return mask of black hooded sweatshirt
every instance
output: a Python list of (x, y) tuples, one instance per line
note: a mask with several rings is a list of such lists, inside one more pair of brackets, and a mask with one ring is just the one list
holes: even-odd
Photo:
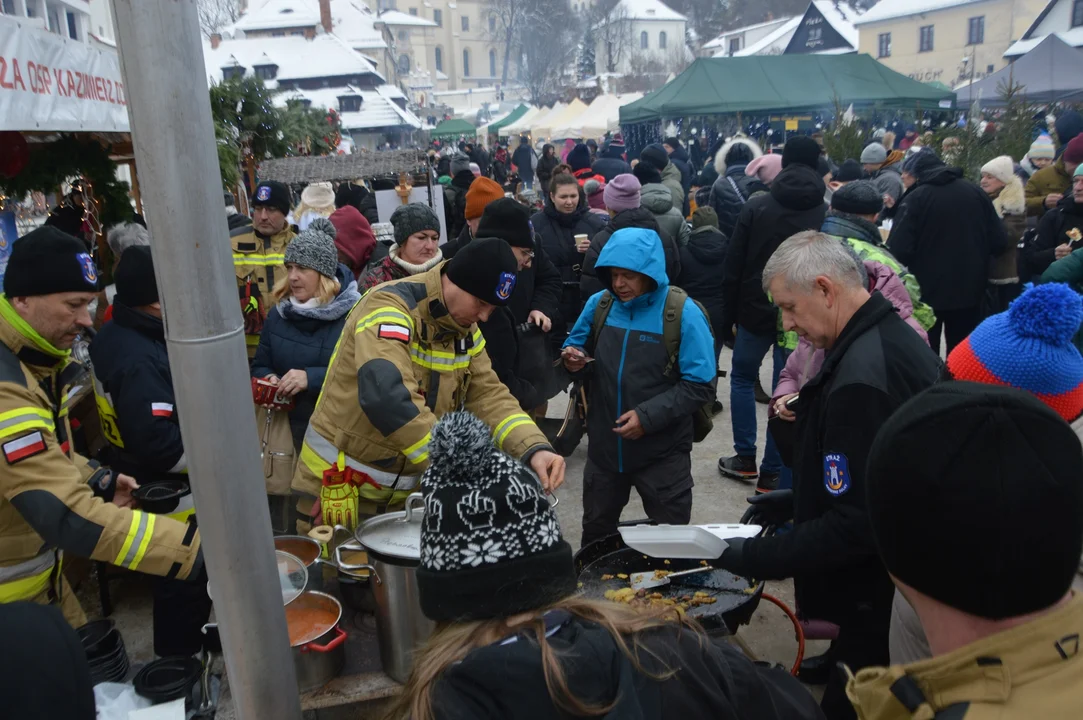
[(777, 311), (762, 288), (762, 274), (767, 261), (781, 243), (794, 234), (807, 230), (819, 230), (828, 209), (823, 200), (826, 188), (822, 178), (817, 171), (803, 164), (791, 164), (780, 172), (771, 186), (770, 192), (749, 199), (742, 208), (732, 236), (722, 273), (724, 328), (736, 324), (757, 335), (774, 334), (777, 329)]
[[(547, 639), (562, 664), (569, 689), (576, 698), (591, 704), (615, 703), (612, 709), (598, 720), (660, 720), (667, 718), (726, 720), (815, 720), (824, 718), (813, 697), (798, 681), (783, 670), (757, 666), (733, 646), (684, 629), (669, 626), (639, 633), (639, 660), (646, 673), (636, 669), (605, 628), (553, 610), (545, 618), (550, 634)], [(550, 720), (569, 717), (555, 707), (545, 682), (540, 650), (533, 634), (523, 633), (470, 652), (459, 662), (445, 669), (433, 688), (433, 710), (436, 720)], [(646, 674), (661, 675), (670, 670), (677, 671), (665, 680), (654, 680)]]

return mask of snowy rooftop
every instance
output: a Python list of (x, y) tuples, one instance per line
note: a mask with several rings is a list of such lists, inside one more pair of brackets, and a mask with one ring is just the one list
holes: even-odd
[[(788, 44), (790, 39), (803, 19), (803, 15), (792, 18), (758, 41), (741, 49), (734, 54), (735, 58), (763, 54), (770, 46), (781, 45), (779, 52)], [(729, 53), (724, 48), (714, 57), (725, 57)]]
[(829, 0), (814, 0), (813, 4), (825, 19), (839, 34), (845, 40), (856, 50), (859, 45), (859, 34), (854, 23), (865, 15), (860, 15), (850, 7), (842, 4), (837, 5)]
[(213, 50), (208, 42), (203, 45), (207, 76), (214, 82), (220, 82), (223, 78), (222, 68), (239, 65), (246, 68), (246, 74), (251, 74), (254, 66), (272, 64), (278, 65), (276, 80), (266, 82), (271, 88), (277, 85), (276, 81), (364, 74), (372, 74), (383, 81), (373, 64), (334, 35), (320, 34), (309, 40), (302, 37), (276, 37), (224, 40)]
[[(1004, 53), (1004, 57), (1017, 57), (1025, 54), (1042, 42), (1048, 36), (1044, 35), (1032, 37), (1028, 39), (1018, 41), (1011, 45)], [(1083, 25), (1066, 31), (1054, 33), (1064, 42), (1073, 47), (1079, 47), (1083, 46)]]
[(332, 25), (334, 34), (345, 40), (350, 47), (360, 49), (382, 49), (387, 47), (382, 31), (375, 26), (377, 18), (361, 0), (331, 0)]
[[(856, 51), (859, 43), (858, 32), (853, 22), (860, 17), (854, 9), (844, 5), (837, 6), (830, 0), (814, 0), (811, 4), (851, 47), (824, 50), (814, 54), (844, 54)], [(773, 49), (779, 53), (784, 51), (807, 13), (806, 9), (806, 13), (792, 18), (758, 41), (735, 53), (736, 58), (764, 54), (770, 54)], [(724, 48), (713, 57), (728, 57), (728, 51)]]
[(942, 10), (977, 3), (985, 0), (881, 0), (877, 4), (863, 14), (854, 24), (861, 25)]
[(378, 16), (378, 20), (383, 22), (388, 25), (397, 26), (438, 27), (436, 23), (425, 18), (394, 10), (388, 10), (383, 12)]
[(723, 32), (713, 39), (702, 45), (706, 49), (711, 49), (724, 46), (727, 39), (733, 36), (767, 27), (773, 25), (783, 24), (792, 18), (784, 17), (770, 20), (763, 22), (741, 27)]
[(233, 25), (233, 29), (242, 31), (267, 30), (289, 27), (313, 26), (320, 22), (319, 8), (317, 4), (308, 0), (265, 0), (262, 4), (249, 10)]
[(312, 90), (293, 90), (285, 92), (274, 98), (277, 105), (284, 106), (288, 99), (305, 99), (310, 101), (313, 108), (338, 110), (340, 96), (358, 96), (362, 98), (361, 110), (356, 112), (339, 112), (342, 128), (348, 131), (361, 131), (389, 127), (403, 127), (422, 128), (422, 121), (410, 111), (401, 108), (392, 100), (405, 97), (399, 89), (390, 85), (382, 85), (373, 90), (361, 90), (353, 86)]
[[(319, 33), (323, 32), (320, 22), (319, 7), (315, 0), (262, 0), (256, 0), (252, 7), (233, 25), (223, 29), (223, 37), (237, 37), (239, 33), (272, 30), (290, 27), (313, 27)], [(381, 49), (387, 46), (381, 31), (375, 27), (376, 17), (361, 0), (331, 0), (332, 30), (352, 47), (363, 49)]]
[(686, 17), (672, 9), (659, 0), (621, 0), (611, 13), (611, 18), (617, 13), (622, 12), (625, 19), (651, 20), (666, 20), (685, 21)]

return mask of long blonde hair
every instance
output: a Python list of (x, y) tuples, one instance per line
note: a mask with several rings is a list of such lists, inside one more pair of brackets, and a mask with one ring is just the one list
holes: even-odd
[[(321, 305), (327, 304), (337, 296), (341, 288), (340, 283), (337, 278), (330, 278), (324, 275), (320, 274), (319, 286), (315, 295), (319, 300)], [(291, 292), (288, 279), (288, 274), (279, 279), (273, 288), (272, 295), (276, 304), (290, 296)]]
[(637, 633), (655, 628), (676, 626), (679, 632), (686, 629), (703, 638), (700, 625), (674, 608), (643, 610), (614, 602), (587, 599), (573, 595), (546, 608), (539, 608), (520, 622), (511, 625), (503, 618), (440, 625), (423, 648), (417, 652), (411, 673), (401, 693), (384, 716), (385, 720), (433, 720), (432, 693), (436, 683), (447, 668), (460, 661), (471, 651), (519, 633), (529, 634), (539, 647), (546, 684), (555, 708), (568, 715), (583, 717), (601, 716), (611, 711), (617, 699), (605, 705), (587, 703), (571, 694), (558, 654), (546, 640), (545, 613), (551, 610), (563, 610), (582, 620), (598, 625), (609, 631), (616, 645), (631, 661), (637, 670), (658, 681), (666, 680), (677, 672), (677, 668), (667, 668), (658, 674), (647, 673), (640, 660), (640, 650), (659, 659), (650, 650), (639, 645)]

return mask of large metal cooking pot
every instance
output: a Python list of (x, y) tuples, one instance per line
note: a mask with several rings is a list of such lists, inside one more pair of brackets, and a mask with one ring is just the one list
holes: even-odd
[(322, 591), (324, 587), (324, 579), (323, 566), (332, 564), (321, 559), (322, 547), (320, 542), (310, 537), (297, 535), (284, 535), (274, 537), (275, 549), (296, 556), (304, 565), (307, 572), (307, 583), (304, 590)]
[[(340, 545), (336, 550), (336, 559), (340, 568), (347, 570), (369, 569), (376, 609), (375, 613), (382, 666), (387, 675), (401, 683), (405, 683), (410, 673), (414, 651), (432, 635), (435, 624), (423, 615), (420, 605), (416, 574), (420, 559), (420, 540), (424, 501), (421, 493), (414, 493), (407, 498), (405, 511), (375, 517), (360, 525), (354, 533), (357, 545)], [(342, 559), (340, 552), (344, 550), (366, 550), (369, 554), (369, 564), (349, 564)]]
[(307, 692), (321, 687), (341, 673), (345, 663), (345, 642), (347, 635), (339, 626), (342, 610), (340, 602), (329, 594), (307, 590), (285, 608), (291, 648), (300, 692)]

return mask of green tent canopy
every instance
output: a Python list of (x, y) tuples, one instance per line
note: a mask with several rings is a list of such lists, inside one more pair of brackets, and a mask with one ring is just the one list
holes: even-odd
[(505, 127), (517, 121), (529, 110), (529, 105), (521, 104), (509, 114), (500, 120), (489, 124), (486, 131), (490, 134), (497, 134)]
[(937, 89), (897, 73), (867, 55), (815, 55), (802, 54), (698, 59), (683, 72), (659, 90), (620, 108), (621, 124), (655, 121), (665, 118), (738, 113), (810, 112), (832, 107), (836, 97), (844, 108), (852, 104), (856, 107), (878, 105), (888, 108), (912, 108), (919, 104), (925, 109), (934, 109), (943, 101), (954, 101), (954, 93)]
[(430, 137), (435, 138), (456, 138), (462, 135), (474, 136), (475, 132), (475, 127), (465, 120), (461, 119), (451, 119), (440, 123), (430, 132)]

